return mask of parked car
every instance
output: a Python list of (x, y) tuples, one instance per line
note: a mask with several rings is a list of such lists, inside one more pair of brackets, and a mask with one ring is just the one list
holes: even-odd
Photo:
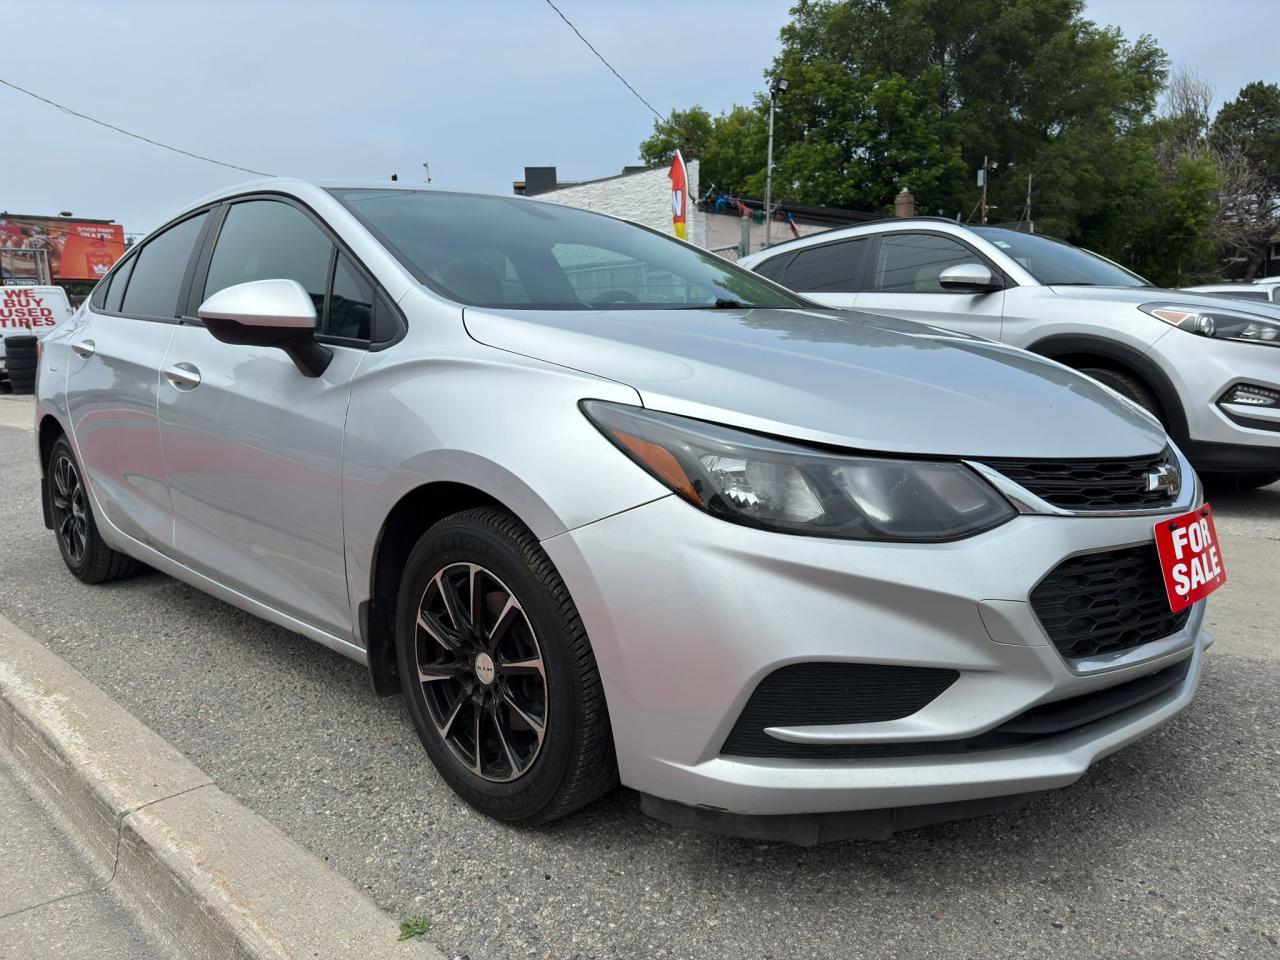
[(1154, 419), (1090, 379), (1024, 351), (900, 320), (817, 309), (777, 285), (673, 238), (595, 213), (525, 199), (273, 180), (220, 193), (188, 209), (128, 252), (73, 322), (46, 341), (38, 383), (37, 432), (48, 522), (69, 571), (94, 584), (149, 565), (367, 665), (378, 694), (402, 693), (422, 744), (444, 780), (473, 806), (500, 820), (544, 822), (588, 803), (621, 779), (656, 817), (806, 843), (995, 809), (1022, 795), (1073, 783), (1096, 760), (1158, 727), (1190, 703), (1202, 671), (1207, 559), (1194, 592), (1168, 593), (1154, 536), (1181, 516), (1208, 550), (1207, 510), (1194, 472)]
[(1269, 303), (1280, 302), (1280, 282), (1265, 283), (1261, 280), (1250, 283), (1216, 283), (1179, 288), (1185, 292), (1200, 293)]
[(1280, 308), (1218, 296), (1155, 288), (1137, 275), (1104, 258), (1050, 238), (998, 227), (970, 226), (935, 218), (910, 218), (838, 229), (781, 244), (745, 257), (739, 263), (822, 304), (931, 323), (1031, 350), (1088, 374), (1156, 415), (1201, 473), (1226, 475), (1241, 486), (1261, 486), (1280, 479), (1280, 361)]

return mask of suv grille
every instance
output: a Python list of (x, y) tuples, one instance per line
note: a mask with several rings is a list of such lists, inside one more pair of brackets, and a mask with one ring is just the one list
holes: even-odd
[(985, 459), (981, 462), (1053, 505), (1068, 510), (1128, 510), (1157, 509), (1172, 505), (1177, 499), (1181, 484), (1154, 490), (1148, 490), (1148, 477), (1159, 472), (1163, 466), (1182, 482), (1177, 461), (1169, 447), (1159, 454), (1143, 458), (1080, 460), (1035, 460)]
[(1155, 545), (1148, 545), (1077, 556), (1058, 565), (1032, 591), (1030, 597), (1034, 612), (1057, 649), (1067, 658), (1077, 659), (1124, 650), (1169, 636), (1184, 627), (1191, 611), (1170, 612)]

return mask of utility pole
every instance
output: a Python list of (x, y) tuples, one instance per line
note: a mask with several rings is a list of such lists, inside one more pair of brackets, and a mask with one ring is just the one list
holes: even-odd
[(984, 156), (983, 164), (979, 174), (979, 181), (982, 188), (982, 194), (980, 204), (980, 223), (984, 225), (988, 223), (988, 199), (989, 161), (989, 157)]
[(783, 78), (775, 78), (772, 82), (770, 88), (770, 103), (768, 133), (766, 181), (764, 203), (765, 224), (764, 243), (766, 249), (770, 244), (772, 212), (772, 193), (771, 189), (773, 166), (774, 116), (779, 96), (789, 88), (789, 81)]
[(1031, 214), (1031, 206), (1032, 174), (1029, 172), (1027, 180), (1027, 191), (1024, 212), (1024, 217), (1028, 225), (1028, 232), (1034, 234), (1034, 225)]

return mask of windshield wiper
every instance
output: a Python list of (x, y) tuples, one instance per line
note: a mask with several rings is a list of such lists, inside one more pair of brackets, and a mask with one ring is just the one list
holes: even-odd
[(752, 306), (736, 300), (728, 298), (717, 298), (714, 303), (714, 309), (733, 309), (746, 308)]

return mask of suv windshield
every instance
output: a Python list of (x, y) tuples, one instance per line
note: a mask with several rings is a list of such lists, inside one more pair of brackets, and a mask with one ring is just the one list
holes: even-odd
[(1123, 287), (1151, 286), (1143, 278), (1097, 255), (1057, 240), (1002, 228), (982, 227), (970, 227), (974, 232), (995, 245), (1025, 269), (1040, 283), (1046, 285), (1081, 285)]
[(616, 309), (762, 306), (797, 307), (806, 305), (792, 295), (710, 253), (703, 252), (652, 231), (605, 216), (560, 205), (514, 198), (397, 189), (337, 189), (330, 191), (367, 226), (420, 281), (456, 301), (473, 306), (505, 306), (521, 309)]

